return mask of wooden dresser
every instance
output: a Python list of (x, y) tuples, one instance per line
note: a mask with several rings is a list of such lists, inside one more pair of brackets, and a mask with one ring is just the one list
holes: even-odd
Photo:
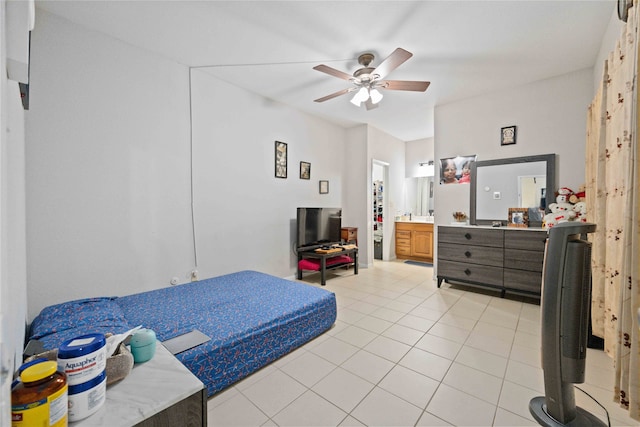
[(420, 261), (433, 262), (433, 223), (408, 222), (395, 222), (395, 241), (396, 257), (399, 259), (408, 259)]
[(438, 226), (437, 284), (439, 288), (443, 280), (500, 289), (502, 296), (509, 291), (540, 297), (541, 289), (543, 260), (547, 231), (542, 229), (522, 228), (497, 228), (477, 226)]

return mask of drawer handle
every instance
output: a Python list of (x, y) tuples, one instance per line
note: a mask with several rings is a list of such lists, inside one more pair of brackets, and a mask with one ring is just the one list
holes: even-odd
[(471, 253), (468, 251), (467, 250), (464, 254), (467, 258), (471, 257)]
[(471, 273), (472, 272), (468, 269), (465, 269), (464, 272), (468, 277)]
[(471, 239), (471, 235), (468, 233), (467, 233), (464, 235), (467, 240), (470, 240)]

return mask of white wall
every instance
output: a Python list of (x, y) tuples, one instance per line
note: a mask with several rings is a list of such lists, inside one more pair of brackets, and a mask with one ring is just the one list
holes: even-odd
[[(577, 189), (585, 180), (586, 111), (592, 97), (592, 69), (585, 69), (580, 71), (485, 95), (437, 107), (435, 114), (435, 140), (436, 176), (440, 176), (439, 159), (460, 155), (477, 155), (479, 160), (485, 160), (543, 154), (556, 153), (556, 177), (558, 185)], [(453, 221), (452, 215), (453, 211), (463, 211), (469, 214), (469, 185), (435, 185), (435, 219), (437, 224), (448, 224)], [(500, 146), (500, 127), (517, 125), (517, 141), (516, 145)]]
[(426, 165), (420, 167), (419, 163), (434, 160), (434, 137), (405, 142), (405, 169), (407, 178), (414, 177), (419, 177), (430, 176), (433, 171), (431, 167)]
[[(186, 67), (95, 32), (90, 32), (45, 12), (39, 12), (37, 29), (32, 40), (32, 92), (27, 139), (27, 228), (29, 275), (29, 314), (32, 319), (44, 306), (69, 299), (100, 295), (124, 295), (169, 285), (172, 276), (182, 283), (189, 280), (191, 271), (198, 268), (200, 279), (243, 269), (254, 269), (275, 275), (293, 277), (296, 263), (292, 248), (295, 237), (295, 219), (297, 206), (341, 206), (347, 218), (353, 218), (350, 198), (343, 198), (343, 164), (346, 130), (226, 84), (199, 70), (192, 73), (193, 143), (191, 147), (189, 120), (189, 71)], [(274, 140), (288, 143), (288, 179), (274, 177)], [(311, 162), (311, 180), (299, 180), (299, 161)], [(193, 150), (193, 173), (195, 246), (192, 228), (191, 203), (191, 150)], [(330, 180), (330, 194), (319, 195), (318, 180)], [(354, 178), (350, 184), (365, 189), (364, 176), (361, 185)], [(365, 154), (360, 150), (358, 162), (364, 167)]]
[[(395, 212), (403, 207), (404, 203), (403, 193), (405, 174), (405, 143), (369, 125), (368, 130), (368, 177), (372, 178), (372, 168), (374, 159), (388, 164), (388, 179), (384, 179), (385, 216), (383, 222), (383, 260), (395, 259), (394, 218)], [(368, 192), (368, 202), (367, 206), (373, 208), (373, 182), (370, 178), (367, 184)], [(373, 216), (369, 213), (368, 242), (373, 249), (373, 235), (372, 224)], [(373, 263), (373, 250), (367, 252), (368, 263)]]
[(343, 167), (343, 181), (342, 206), (349, 206), (343, 211), (342, 226), (358, 227), (359, 266), (367, 267), (373, 258), (373, 239), (371, 230), (373, 225), (372, 220), (369, 192), (371, 188), (371, 176), (367, 142), (368, 134), (368, 125), (361, 125), (346, 130), (347, 140), (342, 151), (344, 156)]
[(593, 92), (594, 95), (602, 84), (604, 63), (607, 59), (609, 54), (614, 48), (624, 29), (626, 24), (618, 18), (617, 12), (617, 8), (614, 8), (607, 28), (605, 33), (595, 62), (593, 74), (593, 83), (594, 87)]
[(6, 130), (6, 139), (2, 145), (2, 164), (0, 168), (2, 172), (2, 253), (4, 268), (2, 268), (2, 294), (0, 311), (3, 315), (2, 326), (10, 328), (6, 332), (7, 342), (16, 346), (14, 351), (16, 367), (20, 364), (24, 339), (25, 325), (27, 318), (26, 304), (27, 300), (26, 286), (27, 280), (26, 255), (25, 214), (25, 143), (24, 114), (17, 82), (7, 81), (7, 101), (6, 105), (8, 112)]
[(38, 11), (36, 28), (32, 36), (31, 71), (31, 102), (27, 122), (27, 228), (29, 312), (31, 319), (43, 306), (75, 298), (103, 295), (121, 295), (168, 285), (171, 277), (178, 276), (184, 281), (194, 265), (190, 210), (188, 70), (182, 66), (97, 33), (88, 31), (52, 15)]
[[(0, 4), (0, 70), (3, 70), (0, 80), (0, 280), (0, 369), (3, 373), (0, 377), (0, 426), (11, 426), (10, 407), (10, 392), (11, 376), (5, 373), (14, 371), (21, 363), (25, 329), (25, 323), (27, 319), (25, 209), (25, 184), (24, 180), (25, 166), (25, 137), (24, 114), (17, 81), (8, 79), (6, 71), (8, 67), (7, 55), (10, 50), (15, 57), (23, 58), (28, 57), (28, 53), (20, 39), (28, 39), (28, 19), (7, 13), (8, 6), (4, 0)], [(14, 79), (25, 77), (13, 75)], [(8, 23), (7, 19), (13, 19), (13, 23)]]
[[(293, 275), (297, 261), (292, 250), (296, 237), (296, 207), (342, 207), (346, 215), (351, 209), (342, 204), (342, 168), (344, 157), (340, 154), (345, 144), (345, 131), (341, 128), (232, 86), (196, 69), (193, 73), (194, 139), (194, 199), (199, 270), (201, 277), (210, 277), (245, 269), (254, 269), (282, 277)], [(288, 143), (288, 179), (274, 178), (274, 145), (276, 140)], [(299, 179), (299, 161), (311, 162), (311, 180)], [(329, 194), (319, 194), (319, 180), (329, 180)]]

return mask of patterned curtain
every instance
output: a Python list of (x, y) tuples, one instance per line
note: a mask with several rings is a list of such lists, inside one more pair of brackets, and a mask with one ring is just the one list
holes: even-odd
[(613, 359), (616, 372), (614, 398), (623, 408), (628, 408), (633, 419), (640, 420), (640, 349), (638, 311), (640, 307), (640, 280), (639, 276), (640, 250), (640, 207), (638, 202), (640, 189), (637, 135), (638, 118), (636, 76), (639, 57), (637, 50), (639, 13), (634, 6), (629, 12), (629, 17), (624, 31), (605, 64), (602, 85), (589, 109), (588, 116), (586, 173), (587, 191), (588, 221), (597, 224), (597, 230), (591, 237), (593, 243), (592, 254), (593, 282), (592, 309), (593, 334), (604, 338), (606, 353)]

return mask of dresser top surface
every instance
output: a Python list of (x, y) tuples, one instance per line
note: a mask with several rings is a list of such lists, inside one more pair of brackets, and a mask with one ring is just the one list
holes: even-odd
[(549, 231), (543, 228), (531, 227), (511, 227), (505, 226), (495, 227), (488, 225), (438, 225), (438, 228), (444, 228), (442, 227), (451, 228), (456, 228), (479, 229), (491, 229), (500, 230), (517, 231), (532, 232), (530, 231), (539, 232), (545, 232)]

